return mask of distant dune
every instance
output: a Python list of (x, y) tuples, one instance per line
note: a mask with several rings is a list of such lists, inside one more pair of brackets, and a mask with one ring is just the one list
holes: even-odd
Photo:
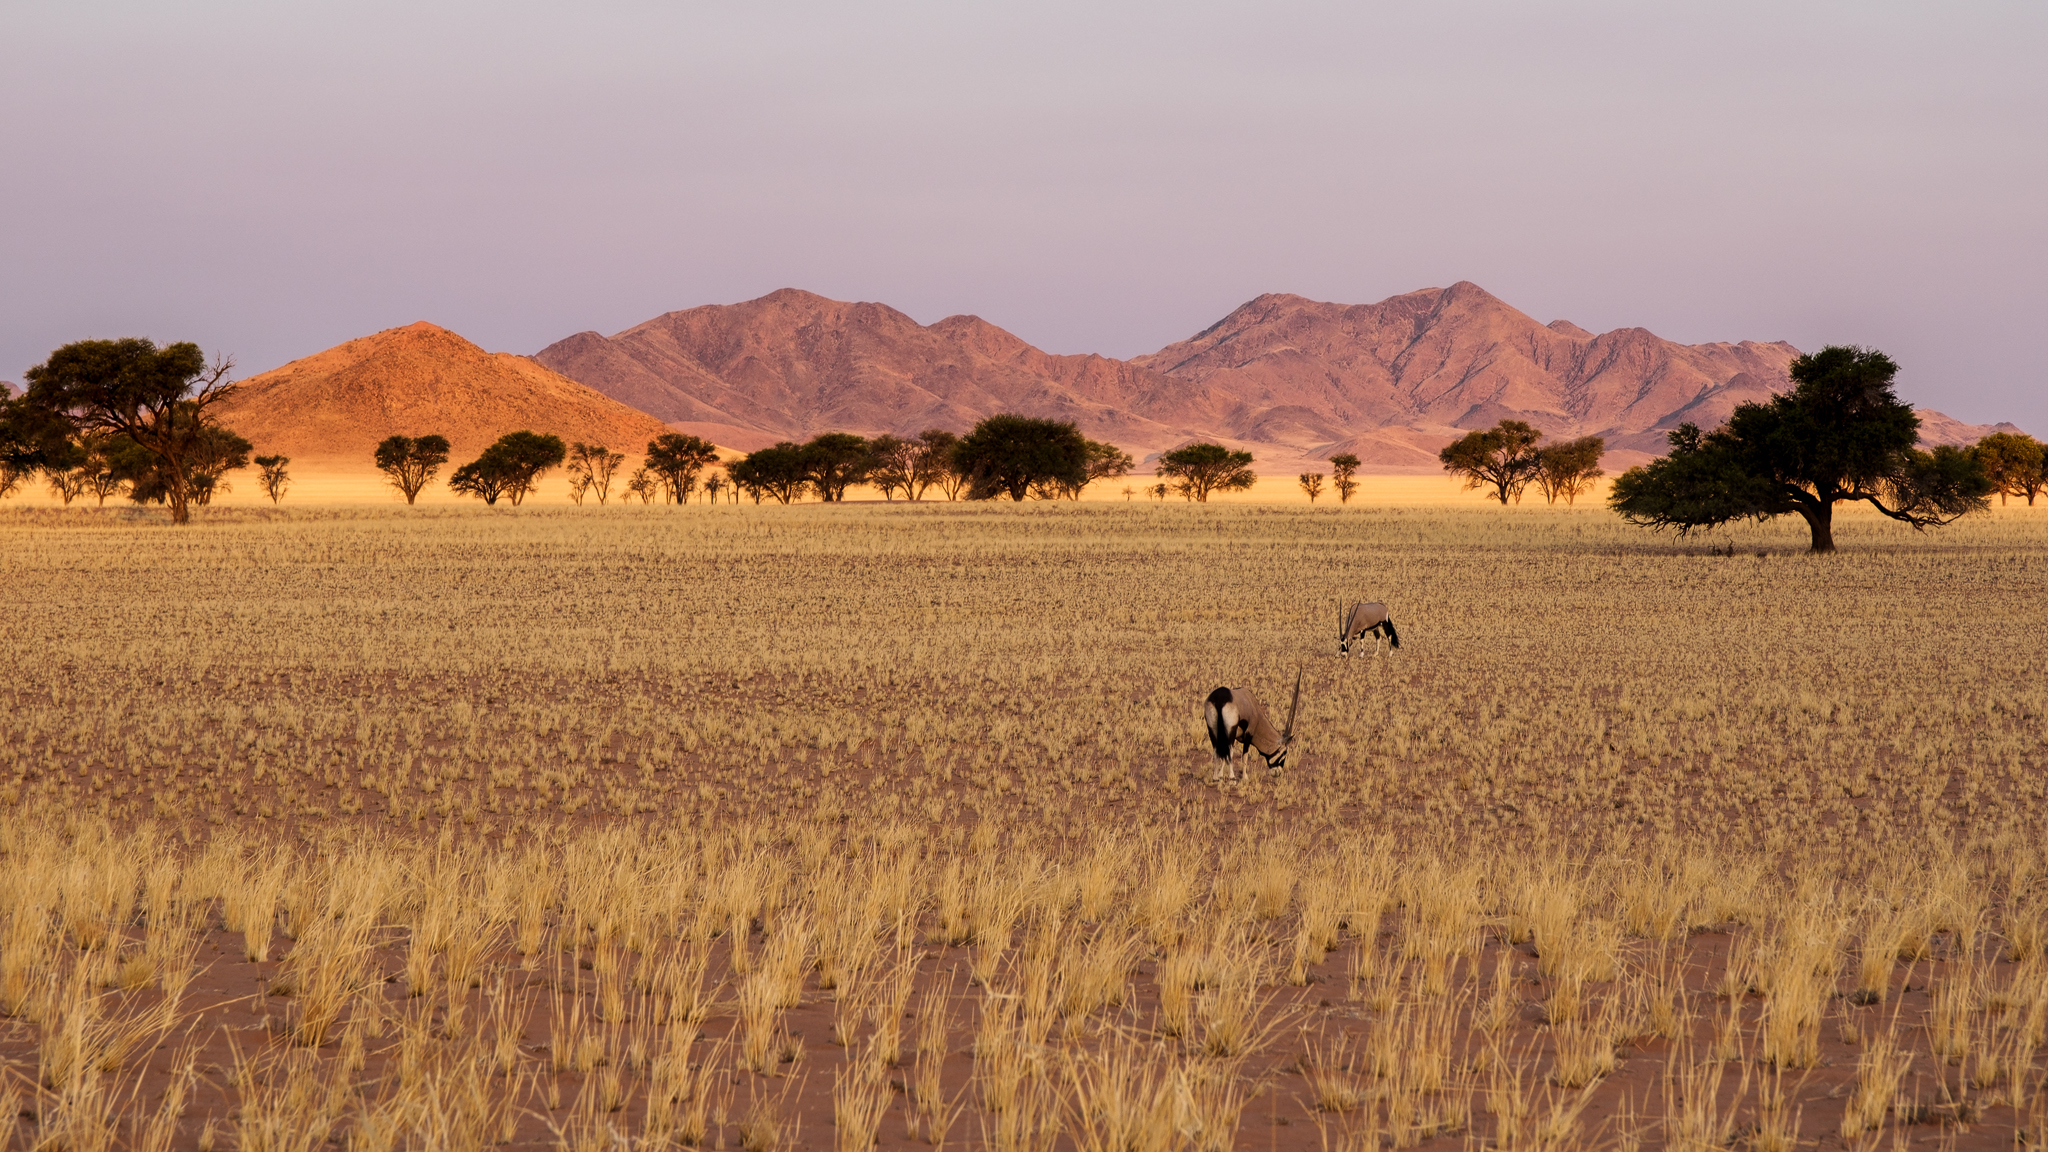
[(666, 430), (661, 422), (519, 355), (487, 352), (454, 333), (423, 321), (354, 340), (240, 382), (238, 393), (219, 409), (223, 422), (254, 442), (259, 452), (281, 452), (301, 461), (332, 460), (368, 461), (377, 443), (389, 435), (447, 435), (457, 458), (472, 456), (505, 432), (522, 429), (557, 434), (567, 440), (602, 443), (622, 452), (642, 453), (648, 440)]

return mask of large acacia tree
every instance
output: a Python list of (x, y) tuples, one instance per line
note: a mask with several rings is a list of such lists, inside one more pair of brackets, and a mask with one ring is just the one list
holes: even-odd
[(1007, 494), (1014, 501), (1023, 501), (1034, 485), (1084, 485), (1088, 482), (1089, 444), (1073, 423), (1001, 413), (982, 419), (954, 449), (955, 466), (968, 480), (969, 499), (991, 499)]
[(804, 466), (802, 446), (785, 441), (753, 452), (728, 466), (727, 471), (732, 480), (759, 504), (764, 494), (772, 496), (785, 506), (796, 499), (808, 482)]
[(800, 460), (804, 477), (824, 502), (843, 502), (848, 487), (863, 480), (874, 463), (866, 439), (850, 433), (833, 432), (819, 435), (801, 447)]
[[(376, 468), (387, 476), (389, 483), (404, 495), (409, 505), (414, 504), (419, 493), (448, 461), (452, 447), (446, 437), (435, 433), (415, 438), (399, 435), (388, 436), (376, 446), (373, 457)], [(489, 502), (495, 503), (495, 494)]]
[(234, 362), (222, 357), (209, 365), (197, 344), (182, 342), (159, 347), (147, 338), (76, 341), (53, 352), (47, 362), (27, 371), (28, 388), (19, 402), (31, 414), (65, 426), (72, 435), (101, 431), (126, 438), (153, 461), (153, 471), (175, 524), (188, 524), (191, 508), (211, 482), (197, 471), (215, 455), (221, 427), (211, 411), (235, 391), (228, 378)]
[(1197, 442), (1164, 453), (1155, 468), (1155, 475), (1174, 481), (1176, 489), (1193, 501), (1206, 503), (1211, 493), (1218, 491), (1249, 490), (1256, 484), (1257, 477), (1252, 468), (1254, 457), (1249, 451), (1229, 449), (1213, 442)]
[(1985, 510), (1994, 487), (1975, 458), (1956, 447), (1917, 450), (1918, 418), (1892, 391), (1897, 365), (1881, 352), (1849, 346), (1831, 346), (1793, 361), (1791, 392), (1738, 406), (1724, 426), (1706, 434), (1688, 423), (1670, 434), (1671, 454), (1625, 472), (1615, 483), (1609, 505), (1631, 523), (1685, 533), (1745, 519), (1762, 521), (1786, 514), (1799, 514), (1809, 526), (1812, 552), (1833, 552), (1832, 515), (1836, 503), (1862, 501), (1886, 516), (1919, 528), (1944, 525), (1967, 513)]
[(559, 436), (522, 430), (505, 434), (485, 449), (478, 459), (458, 468), (450, 478), (448, 487), (459, 493), (481, 497), (491, 506), (504, 496), (517, 508), (536, 486), (540, 477), (547, 471), (562, 464), (567, 455), (567, 446)]
[(692, 435), (672, 432), (663, 434), (648, 443), (644, 466), (657, 478), (670, 503), (684, 503), (695, 487), (700, 473), (718, 460), (716, 447), (711, 442)]
[(1504, 506), (1512, 499), (1518, 504), (1524, 488), (1539, 475), (1540, 462), (1537, 445), (1544, 433), (1523, 421), (1502, 419), (1494, 428), (1471, 432), (1439, 451), (1439, 459), (1445, 470), (1466, 480), (1465, 488), (1491, 488), (1493, 496)]

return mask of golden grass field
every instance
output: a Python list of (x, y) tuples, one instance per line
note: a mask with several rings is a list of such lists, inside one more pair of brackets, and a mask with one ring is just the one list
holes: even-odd
[[(1325, 503), (509, 507), (226, 501), (174, 531), (158, 511), (0, 506), (0, 642), (0, 1057), (0, 1137), (46, 1149), (832, 1148), (982, 1146), (1001, 1152), (1176, 1152), (1183, 1149), (1992, 1147), (2039, 1138), (2047, 1019), (2048, 512), (2009, 507), (1929, 535), (1845, 511), (1836, 556), (1810, 558), (1795, 524), (1682, 541), (1629, 529), (1597, 506), (1497, 508), (1369, 477), (1362, 502)], [(1219, 683), (1280, 697), (1303, 670), (1301, 736), (1285, 773), (1213, 783), (1198, 701)], [(1339, 601), (1387, 599), (1404, 648), (1338, 662), (1330, 633)]]

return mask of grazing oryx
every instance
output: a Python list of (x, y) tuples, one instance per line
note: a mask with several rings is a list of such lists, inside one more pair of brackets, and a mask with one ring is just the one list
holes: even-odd
[(1299, 700), (1301, 676), (1298, 672), (1292, 701), (1284, 727), (1275, 728), (1270, 710), (1260, 703), (1249, 689), (1218, 687), (1209, 694), (1205, 703), (1205, 723), (1218, 763), (1215, 779), (1240, 777), (1233, 757), (1233, 744), (1243, 744), (1248, 758), (1251, 749), (1256, 748), (1271, 769), (1276, 771), (1284, 767), (1292, 739), (1292, 729)]
[(1353, 605), (1347, 613), (1340, 608), (1340, 630), (1338, 640), (1340, 657), (1348, 657), (1351, 644), (1370, 632), (1375, 638), (1374, 654), (1378, 655), (1382, 632), (1394, 650), (1400, 648), (1400, 639), (1385, 604), (1381, 602), (1360, 602)]

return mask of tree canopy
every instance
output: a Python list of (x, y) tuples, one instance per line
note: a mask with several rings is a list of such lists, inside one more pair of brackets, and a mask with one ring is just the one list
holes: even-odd
[(917, 447), (909, 477), (909, 493), (912, 500), (919, 500), (931, 485), (938, 484), (947, 500), (957, 499), (966, 481), (965, 473), (957, 467), (956, 455), (960, 437), (945, 429), (931, 428), (921, 432), (914, 443)]
[(1746, 519), (1762, 521), (1786, 514), (1799, 514), (1809, 526), (1812, 552), (1833, 552), (1832, 515), (1836, 503), (1863, 501), (1885, 516), (1920, 529), (1946, 524), (1963, 515), (1985, 509), (1994, 486), (1976, 457), (1955, 447), (1917, 450), (1918, 418), (1892, 391), (1897, 365), (1882, 352), (1850, 346), (1830, 346), (1791, 362), (1792, 390), (1765, 401), (1740, 404), (1722, 427), (1706, 434), (1689, 423), (1670, 433), (1670, 454), (1626, 472), (1616, 480), (1609, 505), (1632, 524), (1688, 532)]
[(648, 443), (644, 465), (658, 480), (670, 503), (682, 503), (695, 484), (703, 469), (717, 462), (717, 449), (712, 443), (697, 436), (671, 432), (657, 437)]
[(832, 432), (819, 435), (803, 445), (800, 451), (800, 463), (804, 478), (824, 502), (842, 502), (848, 487), (864, 479), (873, 463), (866, 439), (856, 435), (842, 432)]
[(613, 479), (627, 457), (603, 444), (588, 444), (578, 441), (570, 445), (567, 458), (572, 500), (580, 505), (585, 495), (595, 493), (602, 506), (607, 502)]
[(998, 414), (983, 419), (955, 446), (954, 465), (966, 479), (969, 499), (991, 499), (1007, 494), (1015, 501), (1023, 501), (1035, 484), (1084, 486), (1088, 481), (1089, 444), (1073, 423), (1009, 414)]
[(1212, 492), (1250, 489), (1258, 479), (1252, 469), (1254, 458), (1249, 451), (1229, 449), (1217, 443), (1198, 442), (1164, 453), (1155, 467), (1155, 475), (1173, 480), (1182, 494), (1197, 502), (1205, 503)]
[(68, 421), (47, 411), (30, 405), (25, 398), (0, 396), (0, 497), (10, 495), (19, 488), (25, 479), (38, 471), (55, 472), (76, 468), (82, 464)]
[(788, 504), (799, 495), (807, 482), (801, 446), (785, 441), (754, 452), (728, 466), (728, 473), (732, 480), (759, 503), (764, 495), (773, 496), (779, 503)]
[(155, 461), (151, 472), (175, 524), (189, 524), (191, 505), (204, 502), (220, 472), (205, 473), (220, 442), (213, 432), (221, 427), (209, 411), (235, 391), (227, 378), (234, 364), (224, 357), (209, 365), (197, 345), (186, 341), (160, 347), (145, 338), (79, 341), (57, 349), (45, 363), (27, 371), (28, 390), (15, 403), (22, 407), (24, 425), (37, 428), (45, 439), (59, 425), (66, 440), (87, 432), (101, 431), (124, 436)]
[(2000, 433), (1988, 434), (1971, 447), (1970, 452), (1995, 487), (2003, 504), (2009, 496), (2023, 496), (2030, 507), (2040, 492), (2048, 486), (2048, 452), (2041, 443), (2025, 433)]
[(414, 504), (418, 494), (448, 461), (452, 446), (445, 436), (431, 434), (415, 438), (398, 435), (387, 437), (376, 446), (373, 457), (375, 465), (405, 497), (409, 505)]
[(1537, 449), (1534, 481), (1551, 505), (1562, 496), (1569, 505), (1575, 504), (1576, 495), (1586, 493), (1604, 472), (1599, 466), (1605, 450), (1604, 438), (1597, 436), (1587, 436), (1543, 446)]
[(1494, 428), (1471, 432), (1439, 451), (1439, 460), (1446, 471), (1465, 478), (1465, 489), (1490, 488), (1493, 496), (1504, 506), (1512, 499), (1518, 503), (1525, 488), (1538, 474), (1539, 458), (1536, 446), (1543, 433), (1524, 421), (1503, 419)]
[(500, 497), (508, 498), (515, 507), (520, 505), (546, 471), (563, 463), (568, 448), (559, 436), (522, 430), (506, 434), (487, 448), (476, 460), (457, 469), (449, 481), (450, 488), (459, 493), (478, 496), (493, 506)]
[(1346, 452), (1329, 457), (1333, 475), (1333, 486), (1340, 499), (1340, 503), (1347, 503), (1359, 486), (1359, 482), (1353, 477), (1361, 462), (1355, 454)]
[(259, 468), (259, 487), (276, 505), (290, 486), (288, 467), (291, 458), (280, 454), (256, 456), (253, 461)]
[[(203, 425), (191, 444), (185, 460), (188, 496), (192, 506), (207, 507), (214, 496), (226, 490), (225, 473), (249, 466), (252, 443), (229, 429), (213, 425)], [(128, 498), (136, 503), (166, 504), (171, 502), (172, 479), (163, 457), (144, 448), (130, 437), (121, 434), (111, 438), (106, 449), (112, 477), (128, 485)]]

